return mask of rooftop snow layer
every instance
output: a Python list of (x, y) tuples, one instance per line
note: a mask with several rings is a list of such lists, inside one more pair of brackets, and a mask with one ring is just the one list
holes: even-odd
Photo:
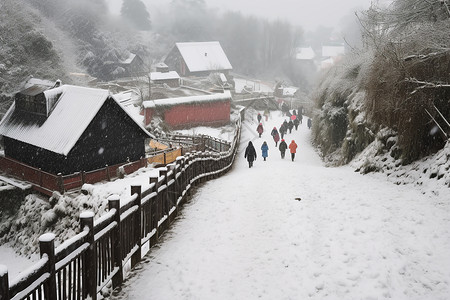
[(180, 52), (187, 66), (191, 72), (207, 71), (220, 70), (231, 70), (232, 67), (228, 59), (219, 42), (201, 42), (179, 43), (175, 43)]
[[(15, 111), (15, 104), (12, 105), (0, 123), (0, 134), (7, 137), (14, 139), (63, 155), (67, 155), (76, 143), (91, 122), (102, 106), (110, 96), (108, 90), (90, 88), (68, 85), (58, 87), (43, 92), (48, 101), (60, 95), (56, 105), (51, 113), (47, 118), (33, 115), (33, 113)], [(142, 129), (146, 131), (141, 125), (137, 123)], [(112, 99), (117, 102), (113, 97)]]
[(171, 106), (185, 104), (190, 104), (194, 103), (207, 102), (224, 101), (232, 99), (230, 91), (227, 90), (220, 94), (205, 95), (191, 96), (174, 98), (160, 99), (149, 101), (145, 101), (143, 104), (145, 108), (151, 108), (161, 106)]

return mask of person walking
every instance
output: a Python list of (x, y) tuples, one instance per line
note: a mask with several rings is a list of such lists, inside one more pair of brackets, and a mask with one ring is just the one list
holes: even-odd
[(279, 128), (279, 133), (281, 137), (281, 139), (283, 139), (285, 134), (284, 125), (285, 124), (281, 124)]
[(294, 161), (295, 156), (297, 147), (298, 147), (294, 140), (292, 140), (289, 146), (292, 161)]
[(264, 141), (261, 147), (262, 152), (262, 156), (264, 160), (265, 162), (266, 160), (266, 159), (268, 156), (268, 151), (269, 149), (267, 144), (266, 141)]
[(277, 147), (278, 142), (280, 139), (279, 133), (276, 127), (275, 126), (271, 132), (271, 135), (273, 138), (275, 142), (275, 147)]
[(264, 130), (263, 131), (263, 127), (262, 123), (259, 123), (259, 124), (256, 130), (258, 132), (260, 139), (261, 137), (261, 136)]
[(298, 130), (298, 127), (300, 123), (299, 118), (295, 118), (293, 122), (295, 127), (295, 130)]
[(311, 129), (312, 125), (312, 121), (311, 118), (308, 118), (307, 123), (308, 129)]
[(256, 151), (251, 141), (249, 141), (248, 146), (247, 146), (245, 151), (244, 158), (246, 158), (248, 162), (250, 169), (253, 165), (253, 161), (255, 161), (257, 156), (256, 153)]
[(291, 119), (288, 123), (289, 134), (290, 133), (292, 133), (292, 130), (294, 126), (294, 124), (292, 120)]
[(282, 139), (280, 143), (279, 148), (281, 154), (281, 158), (284, 159), (285, 155), (285, 153), (288, 147), (284, 139)]
[(259, 112), (257, 116), (258, 123), (260, 123), (262, 118), (261, 114)]
[(265, 109), (264, 113), (266, 123), (267, 122), (270, 115), (270, 111), (267, 109)]

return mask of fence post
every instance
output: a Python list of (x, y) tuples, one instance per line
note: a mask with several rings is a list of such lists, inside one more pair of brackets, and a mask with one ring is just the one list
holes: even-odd
[(149, 178), (149, 182), (150, 184), (154, 183), (154, 185), (153, 189), (156, 194), (156, 196), (151, 199), (151, 229), (157, 229), (157, 221), (158, 223), (157, 216), (157, 209), (158, 189), (157, 185), (158, 181), (158, 176), (154, 176)]
[(109, 210), (115, 209), (114, 220), (117, 224), (116, 228), (113, 231), (113, 238), (112, 245), (114, 253), (114, 258), (113, 256), (114, 263), (114, 267), (119, 269), (112, 279), (113, 288), (117, 287), (121, 285), (123, 281), (123, 272), (122, 261), (121, 254), (122, 256), (121, 241), (121, 234), (120, 211), (120, 199), (118, 195), (111, 195), (108, 199)]
[(134, 240), (136, 244), (137, 248), (136, 252), (132, 255), (131, 260), (131, 267), (133, 268), (141, 259), (141, 231), (142, 227), (141, 196), (141, 186), (139, 185), (132, 185), (131, 188), (131, 195), (137, 194), (136, 198), (135, 203), (138, 207), (137, 213), (135, 214), (134, 221)]
[(105, 165), (106, 171), (106, 176), (108, 181), (112, 180), (111, 179), (110, 172), (108, 164)]
[(55, 268), (55, 252), (54, 243), (55, 235), (52, 233), (47, 233), (39, 236), (40, 253), (41, 259), (45, 254), (48, 259), (47, 266), (47, 270), (49, 274), (49, 278), (44, 286), (44, 293), (46, 299), (56, 299), (57, 297), (56, 285)]
[(8, 271), (6, 266), (2, 265), (0, 265), (0, 299), (3, 300), (10, 300), (9, 290), (9, 286)]
[(58, 178), (58, 182), (59, 192), (62, 194), (64, 194), (64, 184), (63, 177), (61, 173), (59, 173), (57, 174)]
[(82, 292), (84, 300), (89, 297), (93, 300), (96, 300), (97, 294), (97, 259), (95, 242), (94, 235), (94, 213), (90, 211), (85, 211), (80, 214), (80, 222), (81, 230), (88, 230), (88, 234), (86, 240), (89, 244), (89, 246), (85, 253), (82, 277), (82, 282), (83, 290)]
[(40, 167), (39, 170), (39, 186), (43, 187), (42, 186), (42, 182), (43, 182), (42, 176), (43, 178), (42, 174), (42, 171)]
[(166, 187), (163, 192), (162, 197), (163, 195), (163, 213), (168, 216), (169, 216), (169, 205), (168, 200), (169, 196), (168, 189), (168, 169), (166, 168), (161, 168), (160, 171), (161, 175), (164, 176), (163, 182), (166, 186)]

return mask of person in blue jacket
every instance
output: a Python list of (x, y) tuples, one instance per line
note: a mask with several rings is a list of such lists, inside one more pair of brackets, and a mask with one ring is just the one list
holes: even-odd
[(266, 160), (266, 159), (268, 156), (268, 151), (269, 149), (267, 144), (266, 141), (264, 141), (261, 147), (262, 152), (262, 156), (264, 159), (265, 162)]

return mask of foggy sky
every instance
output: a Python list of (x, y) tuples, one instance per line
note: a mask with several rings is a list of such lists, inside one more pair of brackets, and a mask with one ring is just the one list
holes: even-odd
[[(374, 0), (204, 0), (209, 7), (214, 7), (221, 11), (225, 11), (230, 10), (235, 11), (239, 11), (246, 15), (254, 15), (274, 20), (278, 19), (288, 21), (293, 24), (301, 26), (304, 30), (313, 30), (321, 25), (338, 29), (339, 25), (344, 18), (354, 17), (354, 12), (358, 10), (367, 9)], [(159, 5), (164, 5), (170, 2), (170, 0), (143, 0), (149, 9), (150, 15), (152, 15), (151, 7), (156, 7)], [(110, 6), (111, 12), (115, 14), (119, 13), (122, 2), (122, 0), (105, 0)], [(388, 0), (381, 0), (385, 2)]]

